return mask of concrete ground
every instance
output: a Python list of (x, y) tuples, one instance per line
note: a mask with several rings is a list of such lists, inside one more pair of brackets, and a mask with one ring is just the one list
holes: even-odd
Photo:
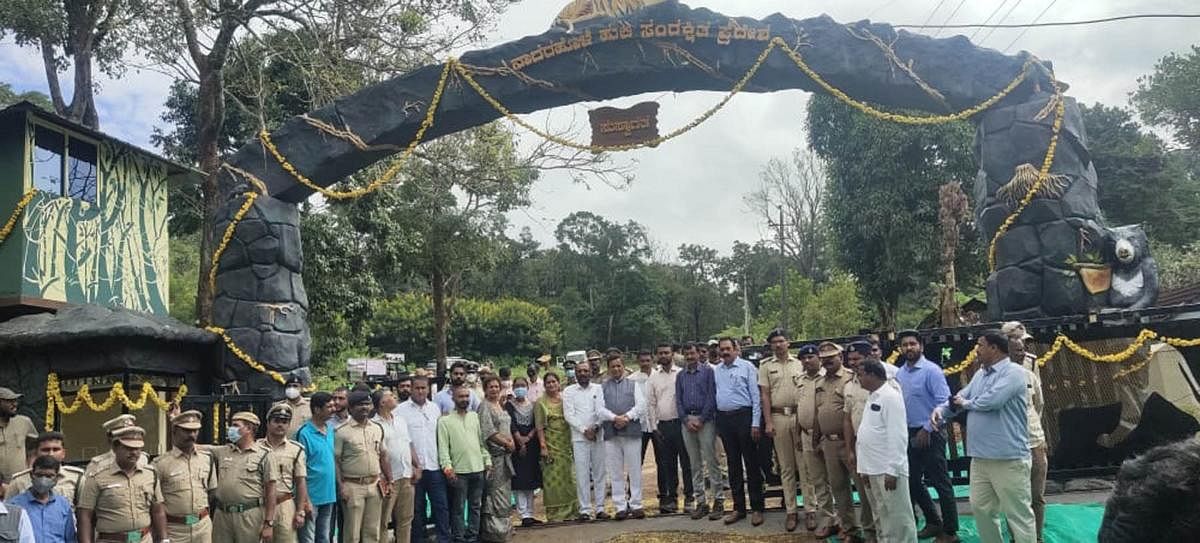
[[(654, 541), (665, 541), (658, 532), (677, 532), (671, 541), (705, 543), (722, 543), (737, 541), (748, 543), (774, 543), (778, 541), (787, 541), (799, 543), (820, 541), (804, 531), (803, 525), (795, 532), (789, 533), (784, 530), (785, 515), (776, 498), (774, 505), (769, 501), (764, 523), (757, 527), (751, 526), (748, 518), (727, 527), (722, 521), (692, 520), (686, 515), (651, 516), (644, 520), (608, 521), (583, 524), (571, 523), (515, 530), (512, 541), (523, 543), (604, 543), (621, 536), (619, 543), (650, 543)], [(1108, 491), (1082, 491), (1047, 496), (1047, 503), (1103, 503), (1108, 497)], [(960, 514), (971, 514), (970, 506), (965, 499), (958, 501)], [(636, 537), (643, 532), (654, 532), (642, 538)], [(697, 534), (691, 537), (680, 532), (692, 532)], [(728, 533), (730, 538), (721, 537)]]

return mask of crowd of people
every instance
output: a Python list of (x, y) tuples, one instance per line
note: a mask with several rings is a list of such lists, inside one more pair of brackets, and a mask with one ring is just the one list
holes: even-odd
[[(360, 543), (426, 541), (429, 526), (438, 543), (511, 540), (516, 525), (645, 518), (641, 468), (651, 447), (657, 475), (657, 512), (732, 524), (747, 518), (755, 526), (764, 523), (764, 481), (777, 476), (783, 492), (784, 530), (804, 528), (818, 538), (838, 535), (845, 541), (910, 542), (933, 536), (939, 543), (958, 541), (958, 515), (946, 462), (948, 421), (965, 411), (966, 454), (971, 457), (970, 498), (982, 542), (1000, 543), (1002, 518), (1016, 543), (1041, 542), (1047, 455), (1040, 423), (1041, 393), (1036, 364), (1025, 348), (1030, 337), (1018, 322), (978, 336), (976, 370), (959, 393), (952, 395), (941, 367), (925, 358), (922, 336), (914, 330), (898, 333), (899, 367), (882, 361), (878, 338), (800, 346), (794, 357), (786, 331), (772, 331), (767, 340), (771, 355), (753, 364), (742, 357), (742, 346), (732, 338), (675, 346), (667, 344), (636, 353), (637, 370), (625, 370), (625, 352), (592, 350), (572, 368), (559, 368), (545, 356), (515, 378), (508, 372), (473, 374), (460, 362), (449, 368), (449, 385), (434, 394), (430, 375), (403, 376), (395, 388), (344, 387), (303, 397), (300, 381), (287, 382), (284, 400), (269, 407), (265, 424), (251, 411), (236, 412), (227, 419), (223, 445), (196, 444), (205, 417), (197, 410), (170, 413), (170, 449), (151, 461), (143, 451), (146, 433), (131, 414), (104, 423), (111, 449), (80, 469), (66, 464), (66, 436), (57, 432), (36, 432), (29, 418), (16, 414), (21, 395), (0, 387), (0, 491), (0, 534), (14, 534), (20, 542), (193, 542)], [(1130, 517), (1112, 512), (1109, 534), (1132, 534)], [(914, 504), (925, 521), (918, 533)], [(543, 521), (533, 506), (541, 495)]]

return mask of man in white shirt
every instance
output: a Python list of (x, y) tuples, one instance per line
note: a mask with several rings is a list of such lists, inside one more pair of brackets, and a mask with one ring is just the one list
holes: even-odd
[(664, 514), (677, 512), (680, 479), (679, 472), (682, 467), (685, 504), (685, 512), (691, 513), (694, 507), (693, 488), (691, 467), (683, 441), (682, 427), (676, 401), (676, 379), (682, 368), (675, 365), (671, 345), (661, 344), (656, 347), (656, 354), (659, 367), (647, 380), (643, 386), (646, 398), (646, 423), (655, 436), (654, 447), (660, 512)]
[(859, 384), (869, 392), (867, 405), (856, 433), (856, 467), (864, 482), (873, 510), (879, 541), (883, 543), (905, 543), (918, 540), (908, 485), (908, 435), (905, 406), (902, 394), (891, 386), (887, 386), (888, 373), (879, 361), (869, 359), (862, 362), (859, 374)]
[[(645, 384), (651, 375), (655, 373), (653, 354), (646, 350), (642, 350), (637, 353), (638, 370), (628, 375), (627, 378), (641, 388), (643, 396), (645, 393)], [(641, 444), (641, 454), (640, 463), (644, 464), (645, 457), (649, 444), (653, 442), (657, 450), (658, 445), (654, 437), (653, 426), (647, 424), (648, 420), (638, 420), (642, 427)]]
[(413, 502), (414, 492), (413, 482), (419, 480), (421, 472), (415, 449), (411, 440), (406, 421), (401, 417), (395, 416), (398, 403), (392, 391), (382, 389), (372, 394), (377, 414), (371, 419), (379, 423), (384, 430), (384, 442), (391, 471), (390, 491), (384, 499), (379, 533), (382, 540), (387, 541), (387, 527), (389, 520), (393, 520), (396, 543), (410, 543), (411, 527), (415, 509)]
[[(430, 382), (427, 376), (417, 376), (412, 378), (410, 399), (400, 404), (394, 411), (395, 417), (404, 421), (411, 441), (411, 449), (416, 467), (421, 471), (413, 474), (413, 514), (410, 535), (412, 541), (425, 541), (426, 511), (427, 497), (436, 529), (438, 543), (449, 543), (451, 538), (447, 492), (448, 488), (445, 476), (439, 467), (437, 444), (437, 422), (441, 414), (440, 408), (429, 399)], [(393, 477), (398, 477), (397, 472), (393, 468)], [(389, 448), (389, 456), (393, 449)]]
[(604, 442), (601, 434), (598, 408), (603, 402), (601, 386), (591, 382), (592, 368), (590, 362), (580, 362), (575, 369), (577, 383), (567, 387), (563, 393), (563, 404), (564, 416), (571, 429), (574, 464), (578, 499), (580, 504), (580, 520), (603, 519), (610, 518), (604, 510), (605, 488), (605, 475)]

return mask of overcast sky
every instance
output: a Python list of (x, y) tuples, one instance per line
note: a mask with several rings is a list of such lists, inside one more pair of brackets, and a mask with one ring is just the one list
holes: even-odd
[[(622, 192), (594, 182), (587, 186), (572, 183), (568, 174), (543, 175), (534, 189), (532, 208), (511, 214), (514, 231), (528, 225), (537, 239), (550, 245), (556, 223), (572, 212), (585, 209), (619, 222), (635, 220), (647, 227), (655, 243), (673, 257), (675, 248), (682, 243), (700, 243), (726, 253), (735, 240), (752, 242), (768, 235), (761, 220), (741, 204), (741, 195), (756, 188), (758, 172), (771, 157), (789, 157), (792, 148), (803, 143), (804, 91), (788, 91), (763, 95), (741, 94), (714, 118), (684, 136), (655, 149), (622, 153), (616, 161), (637, 161), (635, 183)], [(1011, 54), (1023, 49), (1054, 62), (1057, 76), (1071, 85), (1069, 94), (1088, 104), (1126, 105), (1138, 77), (1150, 73), (1157, 59), (1171, 52), (1185, 52), (1194, 43), (1200, 43), (1200, 23), (1195, 19), (1154, 19), (1071, 27), (1034, 28), (1019, 37), (1021, 30), (982, 30), (973, 41)], [(868, 19), (896, 24), (945, 23), (980, 23), (999, 8), (993, 23), (1015, 6), (1004, 23), (1029, 23), (1053, 2), (1041, 22), (1088, 19), (1138, 13), (1197, 13), (1200, 9), (1195, 0), (806, 0), (687, 0), (692, 7), (706, 7), (729, 15), (763, 17), (778, 11), (797, 20), (825, 13), (842, 23)], [(120, 138), (146, 146), (156, 124), (171, 81), (163, 75), (131, 71), (118, 82), (102, 80), (97, 102), (103, 130)], [(507, 11), (486, 46), (544, 32), (567, 0), (524, 0)], [(632, 97), (607, 104), (623, 107), (648, 98), (660, 101), (659, 129), (663, 134), (690, 121), (721, 98), (721, 93), (695, 92)], [(47, 89), (37, 52), (0, 41), (0, 81), (12, 84), (18, 91)], [(579, 104), (528, 116), (535, 125), (565, 127), (597, 104)], [(943, 37), (957, 32), (971, 37), (975, 30), (941, 31)], [(521, 133), (522, 140), (528, 145), (534, 136)], [(589, 135), (581, 131), (579, 139), (587, 141)]]

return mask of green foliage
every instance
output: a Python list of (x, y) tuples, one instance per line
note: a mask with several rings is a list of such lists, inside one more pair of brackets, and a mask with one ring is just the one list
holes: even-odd
[[(451, 309), (448, 345), (450, 354), (480, 360), (486, 357), (515, 357), (527, 360), (557, 348), (561, 332), (559, 325), (547, 307), (516, 299), (483, 300), (472, 298), (460, 298), (455, 301)], [(433, 311), (431, 297), (420, 293), (403, 293), (377, 303), (367, 335), (367, 344), (376, 352), (405, 352), (411, 361), (423, 363), (434, 356)]]
[(1167, 290), (1194, 285), (1200, 277), (1200, 240), (1183, 246), (1176, 246), (1164, 243), (1151, 241), (1151, 253), (1158, 265), (1158, 274), (1161, 290)]
[(1107, 218), (1114, 224), (1143, 224), (1151, 238), (1173, 244), (1182, 244), (1193, 240), (1200, 229), (1200, 179), (1188, 174), (1184, 154), (1169, 152), (1164, 142), (1139, 127), (1128, 110), (1096, 104), (1090, 107), (1080, 106), (1089, 140), (1089, 148), (1100, 182), (1099, 203)]
[[(901, 294), (925, 288), (937, 279), (938, 231), (938, 187), (948, 181), (971, 182), (976, 172), (972, 151), (973, 129), (967, 122), (934, 126), (902, 126), (868, 117), (823, 94), (815, 94), (809, 102), (807, 122), (811, 148), (828, 163), (829, 185), (826, 191), (826, 215), (842, 267), (856, 277), (863, 296), (878, 310), (882, 327), (894, 326)], [(981, 279), (982, 265), (974, 255), (959, 269), (959, 282), (968, 287)], [(958, 254), (978, 255), (980, 243), (972, 233), (965, 232)]]
[(1172, 52), (1159, 60), (1155, 67), (1154, 73), (1138, 78), (1138, 89), (1132, 93), (1131, 98), (1143, 121), (1151, 125), (1168, 127), (1179, 142), (1191, 149), (1200, 149), (1200, 46), (1193, 45), (1190, 52), (1182, 54)]
[(28, 101), (48, 111), (55, 111), (49, 97), (40, 92), (34, 91), (29, 91), (21, 93), (16, 93), (8, 83), (0, 82), (0, 109), (2, 109), (19, 102), (24, 101)]
[[(857, 281), (853, 276), (843, 273), (833, 273), (827, 281), (818, 284), (803, 276), (796, 270), (788, 269), (788, 328), (792, 340), (810, 340), (853, 335), (865, 328), (870, 328), (871, 324), (859, 293)], [(751, 324), (751, 335), (761, 341), (771, 329), (781, 325), (781, 289), (779, 284), (766, 289), (760, 296), (765, 312)], [(722, 330), (721, 335), (739, 336), (743, 333), (738, 326)]]
[(169, 289), (170, 303), (170, 315), (179, 321), (190, 324), (195, 321), (196, 286), (199, 276), (199, 235), (194, 233), (189, 235), (171, 237), (169, 244), (170, 270), (170, 285)]

